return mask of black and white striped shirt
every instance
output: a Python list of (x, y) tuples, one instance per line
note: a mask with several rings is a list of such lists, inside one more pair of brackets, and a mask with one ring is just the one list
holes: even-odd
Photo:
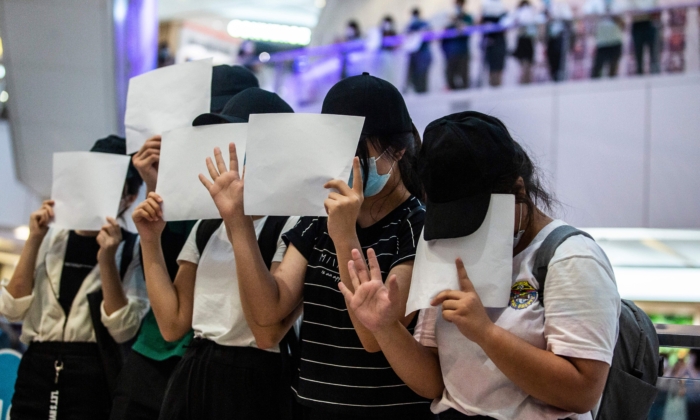
[[(301, 332), (301, 357), (298, 386), (295, 390), (302, 404), (324, 410), (350, 412), (361, 416), (391, 418), (434, 418), (429, 409), (429, 401), (412, 392), (394, 372), (381, 352), (372, 354), (365, 351), (354, 329), (342, 295), (337, 287), (340, 280), (335, 247), (328, 233), (326, 218), (305, 217), (290, 231), (284, 235), (284, 239), (295, 246), (308, 261), (304, 287), (304, 314)], [(378, 222), (366, 228), (357, 228), (358, 239), (364, 251), (371, 247), (376, 253), (384, 279), (395, 265), (415, 259), (416, 246), (423, 227), (425, 212), (417, 198), (411, 197)], [(412, 333), (415, 321), (408, 327)]]

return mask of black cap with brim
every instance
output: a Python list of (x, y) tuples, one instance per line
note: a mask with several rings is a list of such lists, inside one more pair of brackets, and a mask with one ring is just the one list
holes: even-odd
[(218, 65), (213, 68), (211, 90), (210, 112), (215, 113), (221, 112), (227, 103), (232, 97), (246, 89), (253, 87), (260, 87), (257, 78), (250, 70), (240, 66)]
[[(110, 135), (103, 139), (97, 140), (89, 152), (105, 153), (121, 155), (126, 155), (126, 141), (124, 138), (114, 135)], [(140, 178), (140, 175), (134, 166), (132, 161), (130, 159), (127, 174), (127, 178)]]
[(294, 113), (293, 109), (280, 97), (276, 94), (256, 87), (252, 87), (244, 90), (233, 97), (227, 102), (221, 113), (208, 113), (197, 116), (192, 124), (196, 126), (227, 123), (235, 123), (248, 122), (251, 114), (282, 113)]
[(234, 123), (244, 123), (248, 121), (237, 117), (225, 115), (224, 114), (206, 113), (208, 114), (203, 114), (196, 117), (192, 124), (194, 126), (200, 126), (217, 124)]
[(426, 214), (423, 233), (425, 240), (457, 238), (470, 235), (477, 231), (482, 224), (488, 211), (491, 197), (491, 192), (485, 192), (476, 195), (444, 203), (434, 203), (429, 200), (426, 203)]

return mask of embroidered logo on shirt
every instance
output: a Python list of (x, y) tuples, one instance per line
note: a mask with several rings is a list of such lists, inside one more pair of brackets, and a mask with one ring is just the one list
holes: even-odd
[(510, 307), (518, 310), (527, 308), (537, 301), (538, 293), (527, 281), (518, 281), (512, 287), (511, 292)]

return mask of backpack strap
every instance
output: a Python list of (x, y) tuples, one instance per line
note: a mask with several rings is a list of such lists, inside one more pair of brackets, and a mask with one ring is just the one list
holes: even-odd
[(207, 220), (202, 220), (198, 226), (195, 239), (197, 248), (200, 255), (201, 256), (209, 240), (215, 231), (220, 227), (223, 222), (223, 219), (205, 219)]
[(574, 227), (569, 225), (564, 225), (554, 229), (544, 240), (537, 252), (533, 269), (533, 273), (539, 285), (538, 294), (540, 303), (544, 306), (544, 295), (545, 285), (549, 264), (559, 246), (567, 239), (573, 236), (580, 235), (593, 239), (589, 234)]

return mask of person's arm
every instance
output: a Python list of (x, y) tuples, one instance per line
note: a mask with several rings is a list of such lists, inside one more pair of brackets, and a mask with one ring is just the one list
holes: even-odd
[(585, 413), (591, 410), (599, 400), (606, 382), (609, 367), (607, 363), (596, 360), (559, 356), (550, 351), (537, 348), (506, 330), (494, 324), (488, 316), (469, 278), (461, 260), (457, 259), (456, 263), (461, 291), (445, 291), (438, 294), (431, 304), (435, 306), (442, 304), (442, 316), (446, 321), (454, 323), (463, 335), (480, 346), (501, 372), (526, 393), (548, 404), (564, 410), (579, 413)]
[(137, 153), (132, 158), (132, 162), (144, 181), (147, 188), (146, 193), (155, 192), (156, 188), (161, 142), (161, 137), (159, 134), (148, 139)]
[[(398, 376), (416, 393), (426, 398), (437, 398), (442, 394), (444, 386), (437, 349), (423, 346), (412, 336), (400, 321), (405, 310), (405, 302), (400, 295), (399, 287), (395, 276), (390, 276), (385, 285), (382, 281), (381, 273), (358, 270), (356, 262), (363, 262), (356, 259), (347, 263), (350, 277), (353, 284), (353, 291), (340, 282), (339, 288), (343, 294), (348, 308), (352, 308), (357, 318), (374, 336), (383, 353)], [(368, 252), (370, 265), (377, 265), (376, 254)]]
[(238, 164), (235, 146), (232, 142), (229, 146), (230, 161), (229, 166), (230, 170), (226, 168), (220, 149), (215, 148), (216, 167), (209, 157), (206, 162), (213, 183), (203, 175), (199, 175), (200, 180), (210, 193), (226, 226), (228, 236), (232, 244), (236, 260), (243, 263), (237, 264), (237, 273), (241, 295), (241, 301), (245, 300), (251, 312), (251, 317), (255, 324), (265, 327), (277, 325), (290, 315), (301, 303), (303, 296), (303, 282), (308, 260), (291, 244), (274, 275), (267, 269), (260, 253), (252, 218), (243, 214), (243, 180), (239, 175)]
[(133, 213), (133, 219), (141, 237), (144, 272), (149, 299), (160, 330), (163, 337), (166, 341), (176, 341), (183, 337), (192, 327), (192, 319), (195, 281), (197, 265), (187, 261), (182, 261), (174, 282), (168, 274), (160, 239), (165, 223), (162, 219), (162, 199), (156, 194), (152, 192), (145, 201), (140, 204)]
[(115, 257), (117, 249), (122, 240), (121, 228), (117, 222), (112, 218), (107, 217), (107, 223), (102, 228), (96, 239), (100, 247), (97, 256), (104, 299), (103, 307), (107, 316), (111, 315), (116, 311), (126, 306), (128, 302), (123, 289), (117, 266)]

